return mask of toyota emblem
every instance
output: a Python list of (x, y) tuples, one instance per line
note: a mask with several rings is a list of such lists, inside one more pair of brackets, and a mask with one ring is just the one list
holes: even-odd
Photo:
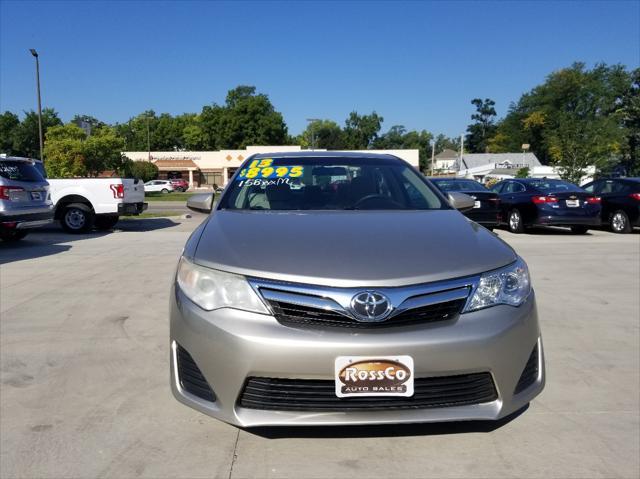
[(374, 291), (367, 291), (356, 294), (351, 301), (351, 309), (353, 314), (358, 321), (369, 322), (383, 321), (389, 315), (393, 308), (390, 301), (384, 294)]

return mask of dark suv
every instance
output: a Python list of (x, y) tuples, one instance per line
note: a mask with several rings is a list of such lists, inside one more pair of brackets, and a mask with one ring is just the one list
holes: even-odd
[(601, 198), (602, 206), (601, 218), (603, 224), (609, 225), (612, 231), (616, 233), (627, 233), (631, 232), (634, 226), (640, 226), (640, 178), (615, 178), (611, 179), (599, 179), (589, 183), (585, 184), (582, 188), (591, 194)]

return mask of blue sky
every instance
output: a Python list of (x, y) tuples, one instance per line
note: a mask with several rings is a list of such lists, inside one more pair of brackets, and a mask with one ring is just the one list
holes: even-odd
[(298, 134), (305, 126), (305, 118), (330, 118), (342, 124), (351, 110), (369, 114), (374, 109), (385, 118), (384, 130), (395, 124), (456, 136), (465, 130), (473, 110), (470, 100), (475, 97), (495, 99), (499, 115), (504, 115), (510, 102), (545, 79), (551, 71), (570, 65), (573, 61), (621, 63), (636, 69), (640, 62), (640, 1), (612, 2), (239, 2), (115, 2), (50, 1), (37, 2), (0, 0), (0, 109), (18, 112), (35, 108), (34, 63), (27, 49), (35, 48), (41, 53), (41, 77), (44, 105), (54, 107), (66, 122), (75, 114), (90, 114), (108, 122), (124, 121), (147, 109), (168, 113), (199, 112), (204, 104), (223, 103), (227, 90), (241, 84), (250, 84), (267, 94), (284, 117), (291, 133)]

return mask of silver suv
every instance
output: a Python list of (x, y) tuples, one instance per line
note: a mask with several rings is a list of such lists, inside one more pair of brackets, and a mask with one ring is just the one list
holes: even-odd
[[(503, 241), (453, 208), (473, 208), (474, 200), (458, 193), (447, 198), (403, 160), (388, 155), (330, 152), (297, 152), (253, 156), (238, 170), (209, 217), (192, 234), (179, 261), (170, 304), (171, 386), (176, 399), (206, 414), (238, 426), (398, 423), (502, 418), (526, 406), (544, 387), (544, 358), (534, 296), (525, 262)], [(194, 204), (201, 208), (207, 203), (200, 198)]]
[(9, 157), (2, 155), (0, 159), (0, 238), (5, 241), (14, 241), (24, 238), (27, 234), (29, 229), (45, 225), (53, 221), (53, 207), (49, 192), (49, 185), (37, 168), (32, 160), (18, 157)]

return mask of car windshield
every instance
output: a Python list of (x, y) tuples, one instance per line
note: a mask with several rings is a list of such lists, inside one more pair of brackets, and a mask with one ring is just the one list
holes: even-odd
[(10, 180), (28, 182), (40, 182), (45, 181), (43, 177), (33, 164), (27, 161), (13, 161), (9, 160), (7, 161), (0, 161), (0, 177)]
[(471, 180), (447, 180), (439, 179), (437, 180), (433, 180), (436, 185), (443, 191), (455, 191), (462, 192), (467, 191), (472, 192), (485, 191), (489, 191), (486, 187), (479, 183), (475, 181)]
[(391, 209), (410, 210), (449, 209), (449, 207), (415, 171), (402, 161), (388, 158), (295, 157), (249, 159), (233, 179), (221, 201), (219, 209), (254, 210), (385, 210)]
[(528, 182), (529, 185), (534, 188), (543, 192), (583, 192), (583, 190), (577, 186), (571, 183), (559, 180), (540, 179)]

